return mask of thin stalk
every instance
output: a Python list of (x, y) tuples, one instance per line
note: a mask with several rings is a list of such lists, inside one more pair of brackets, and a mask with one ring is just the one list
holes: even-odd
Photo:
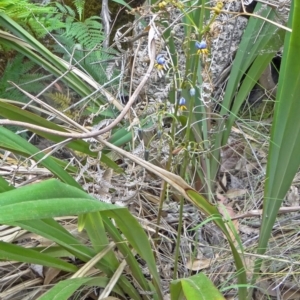
[[(181, 232), (182, 228), (183, 212), (184, 202), (184, 198), (182, 195), (180, 198), (179, 221), (178, 222), (177, 236), (175, 250), (174, 270), (173, 275), (173, 276), (174, 281), (177, 277), (178, 263), (180, 247)], [(181, 169), (180, 176), (183, 177), (184, 177), (185, 171), (187, 167), (189, 158), (189, 154), (187, 150), (185, 150), (183, 165), (183, 166)]]
[[(176, 92), (180, 84), (180, 80), (178, 77), (178, 73), (174, 70), (178, 68), (178, 60), (177, 60), (175, 44), (172, 36), (170, 33), (170, 29), (167, 29), (165, 33), (164, 32), (164, 37), (169, 36), (170, 38), (168, 39), (169, 51), (171, 53), (172, 65), (174, 72), (173, 78), (174, 86), (170, 91), (169, 96), (170, 101), (177, 104), (176, 97)], [(157, 223), (156, 230), (154, 236), (154, 245), (156, 249), (158, 238), (158, 232), (162, 214), (163, 204), (166, 197), (167, 187), (168, 182), (164, 181), (162, 185), (162, 190), (160, 194), (160, 198), (158, 212), (157, 220), (156, 225)], [(172, 120), (171, 132), (169, 144), (169, 155), (168, 160), (166, 166), (166, 170), (170, 170), (172, 162), (172, 153), (174, 148), (174, 144), (173, 142), (175, 138), (176, 125), (177, 121), (174, 117)], [(175, 116), (176, 116), (178, 108), (178, 104), (175, 107)]]
[[(156, 225), (157, 223), (156, 230), (154, 236), (154, 244), (155, 250), (157, 246), (158, 236), (159, 227), (161, 219), (163, 206), (164, 201), (166, 197), (167, 185), (169, 184), (165, 181), (163, 181), (162, 186), (162, 190), (160, 194), (160, 198), (158, 211), (157, 220)], [(172, 160), (172, 150), (173, 152), (172, 142), (170, 142), (170, 147), (169, 156), (166, 167), (166, 170), (169, 171), (171, 166)], [(172, 126), (172, 128), (175, 128), (175, 126)], [(156, 256), (155, 252), (154, 255)], [(175, 123), (174, 120), (173, 123)]]

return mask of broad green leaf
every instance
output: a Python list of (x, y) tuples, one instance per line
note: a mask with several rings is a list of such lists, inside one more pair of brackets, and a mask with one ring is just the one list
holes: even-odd
[(85, 228), (88, 234), (93, 247), (95, 251), (99, 252), (103, 250), (109, 243), (109, 241), (107, 237), (102, 218), (100, 213), (96, 212), (97, 213), (90, 213), (86, 215), (86, 217)]
[(73, 198), (84, 198), (96, 201), (95, 199), (80, 189), (63, 183), (58, 180), (54, 179), (50, 179), (35, 184), (29, 185), (0, 194), (0, 205), (2, 206), (16, 204), (27, 201), (39, 200), (57, 198), (61, 197), (62, 198), (72, 197)]
[(113, 135), (109, 138), (109, 142), (117, 146), (121, 146), (128, 142), (132, 140), (132, 133), (131, 131), (127, 131), (125, 128), (121, 128), (112, 134)]
[(36, 252), (36, 251), (19, 246), (18, 245), (10, 244), (0, 241), (0, 260), (7, 260), (23, 262), (51, 267), (69, 272), (75, 272), (79, 269), (77, 267), (62, 260), (48, 255), (43, 253)]
[(14, 188), (14, 186), (10, 185), (9, 184), (1, 175), (0, 178), (0, 193), (1, 193), (15, 189)]
[(8, 150), (18, 154), (20, 154), (26, 157), (32, 156), (33, 159), (37, 161), (41, 160), (40, 164), (44, 166), (59, 178), (63, 181), (69, 184), (81, 189), (81, 186), (63, 169), (50, 157), (43, 159), (45, 155), (44, 153), (35, 154), (41, 151), (21, 137), (15, 134), (9, 130), (3, 127), (0, 127), (0, 137), (1, 135), (0, 144), (0, 149)]
[[(132, 141), (132, 131), (128, 131), (128, 130), (124, 128), (119, 128), (121, 129), (116, 130), (109, 139), (109, 142), (117, 146), (121, 146), (131, 141)], [(152, 120), (145, 119), (141, 121), (141, 130), (146, 130), (154, 126), (154, 124)]]
[(199, 273), (199, 274), (186, 278), (173, 281), (170, 288), (171, 294), (171, 300), (182, 300), (180, 299), (193, 300), (195, 299), (200, 300), (226, 300), (207, 276), (203, 273)]
[(36, 184), (30, 185), (9, 191), (0, 194), (0, 204), (2, 207), (0, 217), (0, 223), (47, 218), (77, 214), (82, 214), (86, 212), (92, 212), (104, 210), (119, 210), (117, 209), (125, 210), (125, 208), (121, 208), (115, 205), (98, 201), (79, 189), (64, 184), (56, 180), (49, 180)]
[[(106, 233), (102, 219), (101, 215), (98, 211), (94, 213), (89, 213), (84, 216), (86, 216), (85, 221), (85, 225), (84, 227), (87, 232), (88, 235), (94, 250), (98, 253), (99, 252), (100, 252), (109, 244), (109, 240)], [(107, 260), (108, 259), (114, 268), (117, 268), (119, 264), (113, 251), (110, 251), (110, 252), (106, 254)]]
[[(52, 179), (47, 181), (32, 185), (27, 186), (0, 194), (0, 206), (2, 207), (0, 215), (0, 223), (17, 226), (44, 237), (63, 247), (70, 253), (81, 260), (86, 262), (96, 255), (96, 251), (84, 245), (55, 221), (48, 218), (53, 217), (86, 213), (98, 212), (109, 210), (111, 214), (113, 210), (122, 210), (122, 220), (117, 222), (126, 222), (140, 228), (137, 232), (139, 233), (137, 237), (140, 241), (148, 243), (148, 252), (144, 251), (149, 257), (145, 257), (146, 262), (150, 262), (155, 266), (153, 255), (146, 235), (141, 227), (126, 208), (122, 208), (96, 200), (81, 190)], [(96, 230), (101, 229), (98, 224), (101, 219), (94, 217), (98, 214), (87, 214), (87, 226), (94, 245), (98, 250), (108, 241), (102, 228), (102, 237), (97, 233), (90, 233), (94, 229)], [(105, 272), (108, 276), (112, 276), (119, 264), (112, 252), (96, 263), (96, 267)], [(136, 290), (126, 278), (122, 275), (118, 283), (121, 288), (134, 299), (141, 299)], [(128, 253), (123, 255), (133, 257), (128, 247)], [(149, 291), (147, 283), (145, 290)], [(163, 299), (154, 297), (154, 299)], [(135, 274), (137, 270), (133, 270)], [(145, 248), (147, 244), (142, 247)], [(158, 277), (156, 272), (156, 279)]]
[(52, 246), (48, 247), (49, 246), (45, 247), (36, 247), (31, 249), (34, 251), (35, 251), (43, 253), (48, 255), (52, 257), (69, 257), (73, 256), (72, 254), (60, 246)]
[[(86, 262), (93, 258), (97, 254), (94, 250), (87, 246), (82, 244), (82, 242), (69, 233), (66, 229), (55, 221), (51, 219), (46, 219), (42, 220), (38, 220), (14, 222), (10, 225), (18, 226), (32, 232), (44, 237), (52, 241), (66, 249), (66, 250), (79, 259)], [(126, 293), (134, 299), (140, 299), (140, 297), (136, 290), (125, 276), (122, 275), (119, 280), (117, 285)], [(103, 272), (110, 278), (116, 270), (112, 265), (110, 261), (105, 256), (94, 266)], [(98, 203), (101, 205), (101, 202)]]
[(83, 198), (52, 198), (50, 199), (37, 200), (22, 202), (17, 203), (19, 204), (14, 204), (3, 206), (1, 210), (0, 223), (4, 224), (8, 222), (12, 222), (20, 220), (29, 220), (47, 218), (86, 213), (93, 212), (110, 209), (116, 210), (117, 209), (124, 210), (123, 208), (115, 206), (114, 205), (100, 202), (100, 201)]

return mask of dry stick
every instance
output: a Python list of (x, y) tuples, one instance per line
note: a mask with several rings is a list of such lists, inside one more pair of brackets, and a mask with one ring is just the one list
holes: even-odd
[[(0, 120), (0, 125), (11, 125), (22, 126), (27, 128), (44, 132), (52, 134), (63, 137), (75, 139), (81, 139), (95, 137), (109, 131), (122, 121), (122, 120), (128, 112), (133, 104), (137, 98), (140, 92), (146, 83), (149, 78), (154, 66), (155, 62), (155, 40), (154, 42), (155, 29), (152, 27), (156, 26), (153, 24), (149, 31), (149, 42), (148, 40), (150, 63), (148, 69), (145, 75), (136, 89), (130, 98), (128, 102), (116, 119), (110, 124), (106, 127), (98, 131), (79, 134), (75, 133), (67, 133), (59, 131), (49, 129), (28, 123), (24, 122), (5, 120)], [(33, 96), (28, 93), (24, 91), (26, 95), (32, 98)], [(151, 22), (152, 24), (156, 16), (154, 16)]]
[[(252, 210), (247, 212), (240, 215), (235, 216), (230, 219), (233, 220), (244, 218), (254, 217), (258, 216), (262, 216), (262, 209), (258, 210)], [(278, 214), (288, 213), (292, 212), (296, 212), (300, 211), (300, 206), (294, 206), (292, 207), (281, 207), (278, 212)]]

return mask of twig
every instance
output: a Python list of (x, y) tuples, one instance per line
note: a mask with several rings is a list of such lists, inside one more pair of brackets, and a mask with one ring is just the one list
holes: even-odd
[[(252, 210), (240, 215), (234, 216), (236, 217), (231, 218), (231, 220), (235, 220), (244, 218), (253, 217), (262, 216), (262, 211), (261, 209), (259, 210)], [(294, 212), (300, 211), (300, 206), (295, 206), (291, 207), (281, 207), (278, 212), (278, 214), (280, 214)]]

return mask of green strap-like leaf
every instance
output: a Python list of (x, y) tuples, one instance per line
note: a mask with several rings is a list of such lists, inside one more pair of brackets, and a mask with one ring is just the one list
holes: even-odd
[(79, 269), (77, 267), (62, 260), (54, 257), (52, 257), (46, 254), (40, 253), (30, 249), (27, 249), (18, 245), (10, 244), (0, 241), (0, 260), (10, 260), (15, 261), (24, 262), (46, 266), (51, 267), (69, 272), (75, 272)]
[[(41, 117), (28, 111), (26, 111), (12, 104), (6, 103), (4, 99), (0, 100), (0, 115), (10, 120), (25, 122), (51, 129), (59, 131), (66, 132), (66, 130), (60, 126)], [(87, 142), (80, 140), (70, 141), (67, 146), (69, 148), (80, 152), (88, 155), (92, 157), (97, 157), (98, 153), (90, 150)], [(104, 163), (118, 173), (122, 171), (116, 163), (110, 159), (103, 152), (99, 160)], [(57, 143), (62, 141), (66, 138), (59, 137), (55, 135), (44, 132), (32, 130), (32, 131), (45, 138)]]
[[(68, 300), (76, 290), (78, 290), (82, 285), (95, 286), (105, 288), (109, 282), (109, 278), (103, 277), (89, 278), (83, 277), (85, 278), (77, 278), (65, 280), (58, 283), (52, 288), (44, 294), (37, 299), (40, 300)], [(124, 297), (124, 295), (117, 285), (113, 288), (113, 292), (117, 293), (122, 296)]]
[[(300, 92), (300, 66), (299, 62), (300, 44), (300, 1), (294, 0), (292, 2), (289, 19), (289, 27), (292, 28), (292, 32), (287, 32), (286, 34), (279, 78), (279, 83), (276, 100), (274, 118), (271, 133), (271, 138), (268, 158), (263, 207), (263, 216), (257, 253), (261, 254), (265, 253), (271, 233), (278, 211), (298, 169), (300, 164), (300, 124), (299, 120), (300, 104), (299, 98)], [(258, 260), (255, 269), (254, 274), (259, 272), (262, 260)]]

